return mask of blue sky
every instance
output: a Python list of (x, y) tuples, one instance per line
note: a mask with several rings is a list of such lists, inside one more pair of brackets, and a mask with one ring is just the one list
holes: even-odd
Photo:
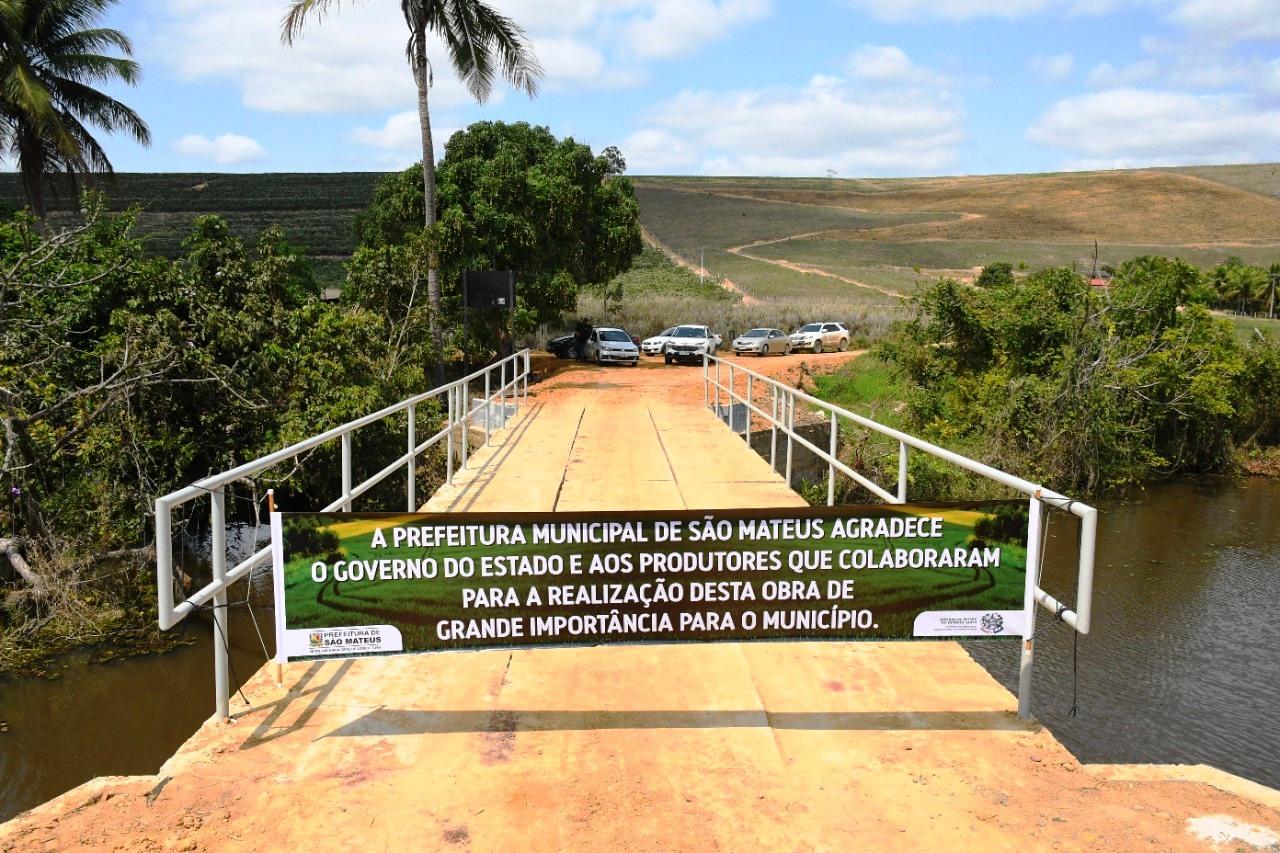
[[(469, 101), (437, 48), (432, 117), (440, 143), (454, 130), (479, 119), (527, 120), (600, 148), (618, 144), (633, 174), (720, 174), (886, 176), (987, 173), (1280, 160), (1280, 0), (647, 0), (491, 0), (526, 28), (547, 74), (536, 100), (505, 89), (482, 106)], [(348, 2), (289, 49), (278, 43), (284, 0), (123, 0), (108, 21), (131, 36), (145, 75), (137, 88), (114, 90), (150, 122), (155, 142), (146, 150), (121, 137), (106, 140), (109, 152), (120, 171), (332, 171), (400, 168), (418, 159), (414, 89), (404, 58), (405, 29), (395, 0)]]

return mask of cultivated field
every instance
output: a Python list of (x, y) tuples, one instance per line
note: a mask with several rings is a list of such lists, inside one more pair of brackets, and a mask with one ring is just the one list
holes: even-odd
[(1141, 253), (1178, 256), (1205, 267), (1233, 255), (1255, 264), (1280, 260), (1280, 201), (1272, 193), (1280, 188), (1280, 166), (1262, 165), (1193, 169), (881, 180), (731, 178), (637, 178), (643, 222), (656, 239), (694, 261), (704, 249), (708, 269), (729, 277), (747, 293), (760, 298), (806, 294), (845, 298), (862, 303), (895, 302), (922, 278), (945, 274), (967, 277), (989, 262), (1006, 260), (1024, 269), (1073, 264), (1089, 270), (1096, 240), (1101, 264), (1116, 264)]
[[(713, 277), (727, 279), (752, 298), (796, 303), (801, 314), (810, 306), (846, 305), (852, 314), (898, 306), (922, 279), (944, 274), (967, 278), (988, 262), (1008, 261), (1027, 271), (1056, 264), (1091, 269), (1096, 239), (1101, 263), (1116, 264), (1140, 254), (1175, 255), (1206, 267), (1233, 255), (1263, 265), (1280, 259), (1280, 164), (1079, 173), (877, 180), (648, 177), (635, 178), (643, 225), (655, 239), (693, 265), (703, 259)], [(268, 225), (279, 224), (316, 265), (318, 277), (327, 285), (341, 282), (343, 262), (354, 249), (353, 218), (369, 203), (381, 172), (322, 174), (123, 173), (101, 184), (115, 209), (140, 206), (139, 231), (151, 251), (175, 257), (196, 216), (213, 212), (227, 219), (234, 233), (251, 242)], [(655, 302), (707, 298), (706, 286), (654, 286), (652, 259), (641, 259), (644, 275), (626, 281), (626, 294), (654, 302), (654, 323), (669, 311)], [(51, 202), (54, 225), (73, 222), (78, 201), (65, 192)], [(17, 175), (0, 173), (0, 200), (19, 208), (24, 203)]]
[[(119, 211), (136, 204), (141, 208), (138, 231), (151, 252), (175, 258), (197, 215), (216, 214), (227, 220), (233, 233), (252, 244), (264, 228), (275, 223), (283, 227), (290, 241), (304, 250), (316, 267), (317, 277), (326, 284), (336, 284), (342, 275), (341, 263), (355, 250), (354, 215), (369, 204), (381, 173), (361, 172), (354, 173), (244, 174), (195, 173), (119, 173), (112, 179), (99, 179), (94, 183), (107, 194), (111, 209)], [(78, 216), (79, 199), (64, 190), (49, 202), (53, 225), (71, 225)], [(17, 174), (0, 174), (0, 200), (18, 209), (26, 204)]]

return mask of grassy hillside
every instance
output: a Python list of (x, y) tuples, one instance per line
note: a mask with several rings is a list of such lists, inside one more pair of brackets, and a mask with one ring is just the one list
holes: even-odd
[(880, 180), (739, 178), (637, 178), (643, 223), (657, 239), (689, 258), (704, 250), (709, 270), (729, 277), (748, 293), (763, 298), (804, 293), (872, 303), (894, 301), (893, 293), (908, 293), (920, 278), (943, 274), (967, 277), (989, 262), (1005, 260), (1027, 269), (1072, 264), (1089, 269), (1097, 239), (1101, 263), (1117, 264), (1141, 253), (1180, 256), (1198, 265), (1213, 265), (1233, 254), (1255, 264), (1280, 260), (1280, 210), (1278, 165), (1255, 165), (1192, 169)]
[[(1093, 240), (1098, 240), (1101, 262), (1114, 264), (1143, 253), (1178, 255), (1203, 267), (1233, 254), (1255, 264), (1280, 260), (1280, 164), (1080, 173), (874, 180), (820, 179), (636, 177), (643, 224), (660, 242), (696, 264), (702, 256), (713, 275), (728, 278), (753, 297), (837, 300), (868, 309), (896, 304), (924, 277), (946, 274), (968, 277), (986, 263), (1003, 260), (1032, 269), (1050, 265), (1092, 266)], [(174, 257), (195, 216), (215, 212), (228, 220), (234, 232), (251, 241), (266, 226), (276, 222), (310, 256), (326, 284), (341, 279), (341, 263), (354, 250), (353, 218), (369, 202), (381, 173), (306, 174), (128, 173), (102, 184), (116, 210), (136, 203), (142, 208), (139, 229), (152, 251)], [(21, 183), (11, 174), (0, 174), (0, 201), (22, 207)], [(77, 200), (65, 193), (52, 204), (54, 224), (74, 221)]]

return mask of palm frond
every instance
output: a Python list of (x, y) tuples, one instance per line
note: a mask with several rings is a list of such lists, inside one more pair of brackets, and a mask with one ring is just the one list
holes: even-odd
[(447, 4), (446, 28), (441, 33), (455, 71), (475, 99), (482, 102), (488, 99), (492, 90), (493, 77), (491, 35), (482, 29), (475, 13), (475, 6), (482, 5), (466, 0), (453, 0)]
[(281, 30), (281, 41), (286, 45), (292, 45), (303, 29), (309, 19), (314, 18), (319, 24), (329, 12), (331, 8), (339, 5), (342, 0), (293, 0), (282, 21)]
[(493, 49), (501, 65), (504, 78), (516, 88), (522, 90), (531, 98), (537, 94), (538, 82), (544, 72), (523, 31), (514, 21), (498, 12), (483, 2), (477, 2), (473, 4), (476, 19), (481, 29), (490, 35)]

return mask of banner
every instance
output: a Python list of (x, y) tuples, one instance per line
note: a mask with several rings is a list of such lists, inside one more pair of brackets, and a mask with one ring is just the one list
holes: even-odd
[(1026, 501), (884, 505), (762, 510), (492, 514), (276, 513), (272, 515), (278, 656), (290, 660), (445, 650), (615, 643), (770, 640), (871, 640), (959, 637), (1019, 637), (1022, 631), (1027, 537)]

